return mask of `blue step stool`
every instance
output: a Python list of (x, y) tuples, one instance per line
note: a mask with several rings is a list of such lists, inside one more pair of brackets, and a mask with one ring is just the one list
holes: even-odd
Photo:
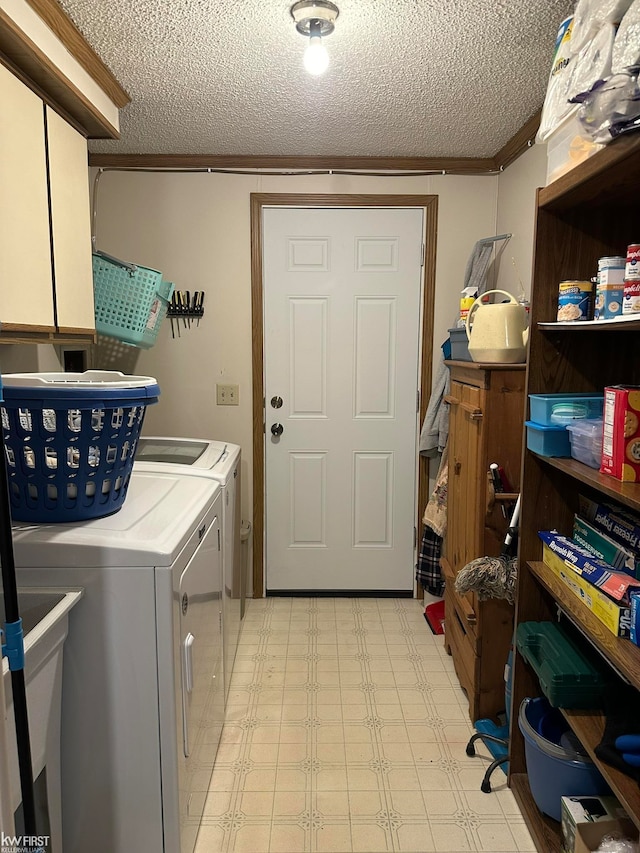
[(487, 794), (491, 792), (490, 776), (499, 765), (506, 774), (509, 757), (508, 753), (509, 747), (510, 725), (509, 715), (511, 700), (511, 683), (513, 656), (513, 649), (510, 649), (505, 669), (505, 692), (506, 724), (498, 725), (490, 719), (481, 719), (475, 722), (476, 733), (470, 739), (466, 748), (466, 754), (471, 757), (476, 755), (474, 744), (476, 740), (481, 740), (487, 747), (494, 759), (486, 770), (481, 786), (481, 791)]
[(487, 747), (494, 759), (486, 770), (481, 786), (481, 790), (486, 793), (491, 793), (490, 777), (495, 769), (499, 766), (507, 773), (509, 738), (510, 728), (508, 724), (499, 726), (490, 719), (481, 719), (475, 722), (476, 732), (469, 741), (466, 748), (466, 754), (474, 757), (476, 753), (474, 745), (475, 741), (480, 739)]

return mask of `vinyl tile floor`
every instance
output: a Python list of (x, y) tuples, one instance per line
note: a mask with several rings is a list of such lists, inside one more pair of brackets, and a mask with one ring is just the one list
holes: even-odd
[(522, 853), (536, 850), (501, 769), (494, 771), (491, 794), (481, 793), (480, 784), (491, 755), (479, 742), (477, 757), (467, 757), (464, 747), (474, 730), (469, 720), (467, 699), (459, 684), (441, 636), (434, 636), (426, 623), (421, 602), (411, 599), (365, 598), (270, 598), (249, 601), (233, 673), (226, 718), (196, 846), (196, 853), (382, 853), (462, 853), (468, 851)]

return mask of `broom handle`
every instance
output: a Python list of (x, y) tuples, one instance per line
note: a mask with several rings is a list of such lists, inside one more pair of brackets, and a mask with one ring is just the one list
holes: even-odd
[(521, 502), (521, 495), (519, 494), (514, 508), (501, 552), (502, 556), (505, 556), (509, 554), (510, 548), (513, 541), (514, 535), (518, 527)]

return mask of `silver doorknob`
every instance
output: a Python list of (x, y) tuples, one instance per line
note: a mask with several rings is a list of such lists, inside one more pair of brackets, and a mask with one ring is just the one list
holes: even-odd
[(283, 434), (284, 429), (281, 423), (275, 423), (271, 425), (271, 434), (277, 437)]
[(282, 407), (283, 403), (283, 399), (279, 396), (275, 396), (271, 398), (270, 403), (272, 407), (278, 409)]

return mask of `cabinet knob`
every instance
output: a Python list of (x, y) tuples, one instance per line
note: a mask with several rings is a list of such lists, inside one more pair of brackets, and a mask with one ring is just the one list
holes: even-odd
[(459, 475), (461, 470), (462, 464), (460, 460), (455, 460), (454, 465), (454, 473), (455, 475)]

